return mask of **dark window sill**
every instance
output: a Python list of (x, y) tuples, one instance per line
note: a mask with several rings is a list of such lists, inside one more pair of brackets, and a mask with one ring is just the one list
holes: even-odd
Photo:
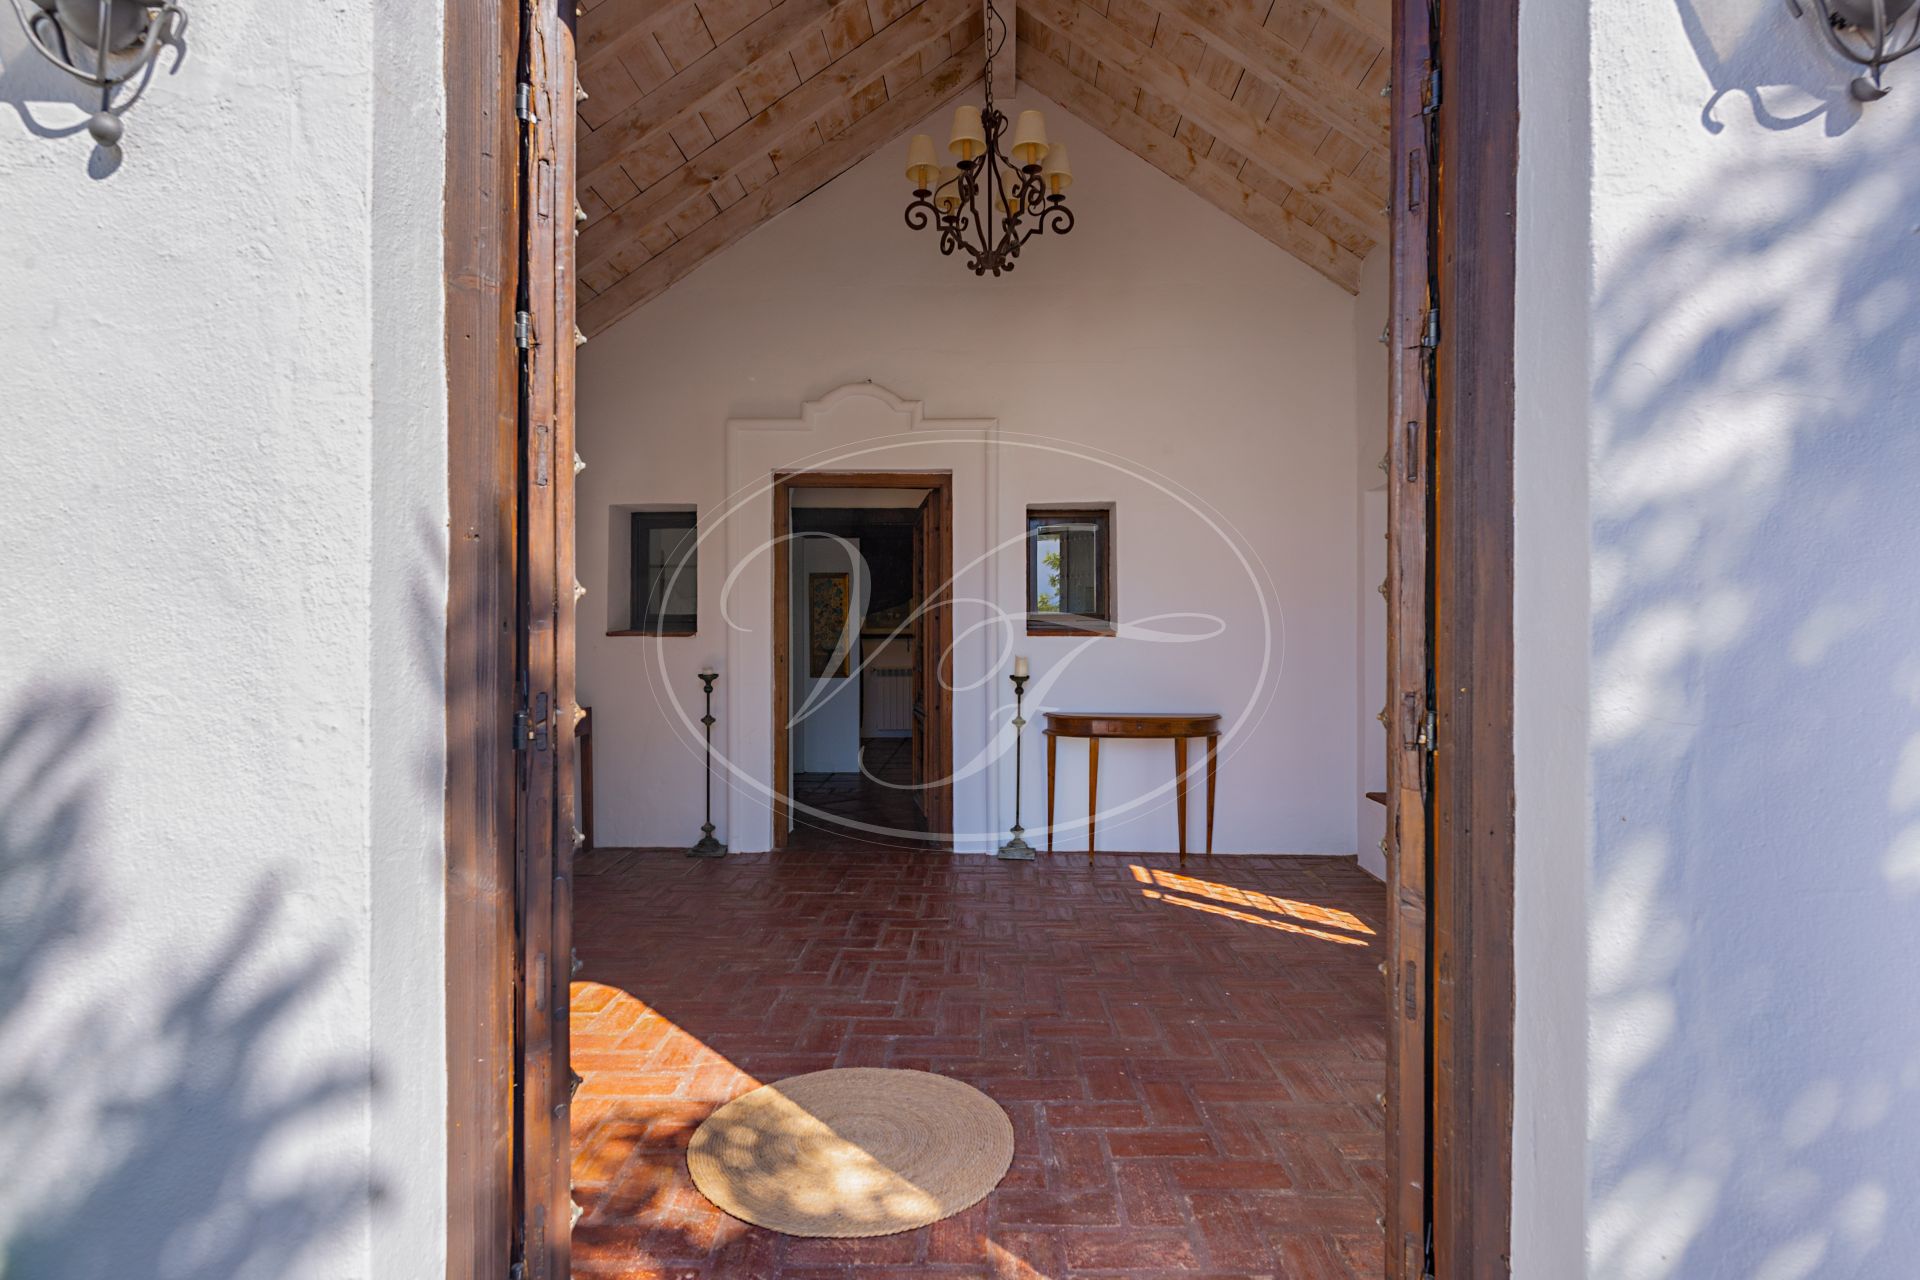
[(1030, 637), (1057, 637), (1070, 638), (1093, 637), (1112, 637), (1117, 633), (1113, 623), (1099, 620), (1089, 620), (1077, 623), (1038, 623), (1030, 620), (1025, 633)]

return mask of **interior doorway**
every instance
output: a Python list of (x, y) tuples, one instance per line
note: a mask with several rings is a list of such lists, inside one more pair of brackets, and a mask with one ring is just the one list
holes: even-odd
[(952, 828), (952, 712), (951, 687), (952, 475), (947, 472), (817, 472), (778, 476), (774, 488), (773, 625), (774, 849), (869, 843), (935, 848), (948, 845)]

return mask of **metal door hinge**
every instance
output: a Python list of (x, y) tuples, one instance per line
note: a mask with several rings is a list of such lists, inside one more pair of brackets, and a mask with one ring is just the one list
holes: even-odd
[(1437, 750), (1437, 729), (1435, 715), (1430, 707), (1427, 711), (1417, 739), (1418, 745), (1430, 754)]
[(530, 313), (524, 310), (516, 312), (514, 323), (514, 335), (516, 346), (521, 349), (529, 349), (532, 344), (532, 318)]
[(1436, 350), (1440, 340), (1440, 314), (1438, 306), (1428, 310), (1424, 315), (1420, 343), (1421, 347), (1428, 350)]
[(514, 712), (512, 735), (512, 744), (515, 751), (527, 750), (544, 751), (549, 747), (548, 706), (548, 695), (543, 692), (537, 696), (532, 711), (524, 707)]
[(1437, 66), (1429, 69), (1422, 92), (1422, 115), (1431, 115), (1438, 111), (1441, 101), (1441, 72)]
[(521, 82), (516, 86), (515, 109), (517, 117), (524, 122), (533, 122), (535, 118), (532, 105), (532, 87), (529, 83)]
[(525, 1274), (525, 1264), (522, 1260), (512, 1264), (509, 1271), (509, 1280), (524, 1280)]

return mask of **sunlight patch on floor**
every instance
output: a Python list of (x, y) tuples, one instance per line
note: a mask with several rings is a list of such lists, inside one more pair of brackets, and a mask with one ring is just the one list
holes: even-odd
[[(1291, 917), (1296, 920), (1371, 936), (1375, 932), (1350, 912), (1239, 888), (1169, 871), (1132, 864), (1130, 868), (1136, 881), (1229, 906)], [(1262, 917), (1249, 917), (1230, 912), (1214, 912), (1265, 924), (1277, 923)], [(1355, 942), (1352, 938), (1339, 937), (1338, 941)], [(1314, 936), (1329, 936), (1306, 930)]]

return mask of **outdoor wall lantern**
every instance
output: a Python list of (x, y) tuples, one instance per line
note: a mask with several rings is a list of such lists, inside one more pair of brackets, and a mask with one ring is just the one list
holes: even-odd
[(1920, 0), (1786, 0), (1796, 16), (1805, 17), (1809, 8), (1829, 43), (1842, 56), (1869, 69), (1869, 74), (1855, 77), (1850, 84), (1851, 96), (1864, 103), (1884, 98), (1889, 91), (1881, 84), (1882, 68), (1920, 48)]
[(101, 147), (117, 144), (123, 135), (123, 123), (111, 108), (114, 91), (147, 69), (163, 46), (177, 36), (185, 15), (174, 3), (147, 3), (142, 0), (11, 0), (21, 22), (37, 51), (64, 71), (101, 91), (101, 107), (87, 122), (87, 131)]

